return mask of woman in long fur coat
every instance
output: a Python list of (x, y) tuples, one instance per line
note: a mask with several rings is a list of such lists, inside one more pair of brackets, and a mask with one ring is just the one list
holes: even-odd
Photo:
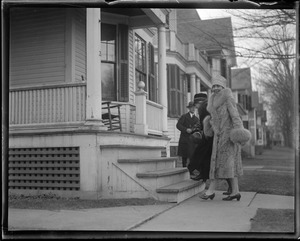
[(230, 89), (226, 87), (226, 79), (218, 74), (212, 81), (212, 94), (208, 101), (207, 111), (211, 114), (204, 119), (204, 134), (207, 136), (214, 136), (209, 176), (211, 181), (209, 188), (205, 194), (200, 197), (203, 199), (213, 199), (215, 195), (214, 191), (216, 183), (216, 179), (229, 179), (232, 187), (232, 193), (227, 197), (222, 200), (231, 200), (235, 199), (240, 200), (241, 196), (239, 193), (238, 182), (237, 178), (243, 174), (241, 155), (241, 145), (243, 145), (250, 140), (251, 134), (248, 130), (244, 129), (243, 124), (238, 112), (234, 98)]

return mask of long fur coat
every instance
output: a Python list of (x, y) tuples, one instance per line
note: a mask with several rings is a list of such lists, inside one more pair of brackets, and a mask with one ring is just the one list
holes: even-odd
[(214, 92), (209, 99), (207, 109), (210, 114), (204, 120), (204, 134), (207, 136), (214, 136), (213, 145), (209, 175), (210, 179), (224, 179), (237, 177), (242, 175), (243, 173), (241, 157), (241, 146), (251, 139), (251, 133), (247, 130), (243, 128), (243, 124), (238, 112), (231, 90), (229, 88), (225, 88), (216, 94)]

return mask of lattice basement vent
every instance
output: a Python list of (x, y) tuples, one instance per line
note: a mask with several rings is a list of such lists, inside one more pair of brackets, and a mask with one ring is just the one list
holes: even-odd
[(13, 148), (9, 149), (9, 189), (27, 189), (50, 190), (80, 190), (80, 168), (79, 147), (56, 147), (54, 148)]

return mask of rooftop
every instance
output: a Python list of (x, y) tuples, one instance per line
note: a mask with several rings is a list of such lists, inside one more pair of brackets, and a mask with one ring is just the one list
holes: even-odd
[(217, 50), (221, 51), (223, 50), (227, 50), (231, 52), (231, 57), (236, 63), (234, 53), (235, 50), (233, 38), (232, 22), (230, 17), (205, 20), (198, 19), (194, 17), (188, 18), (187, 10), (183, 11), (179, 9), (177, 16), (178, 20), (178, 24), (177, 31), (179, 37), (183, 42), (190, 43), (194, 43), (197, 48), (201, 50)]

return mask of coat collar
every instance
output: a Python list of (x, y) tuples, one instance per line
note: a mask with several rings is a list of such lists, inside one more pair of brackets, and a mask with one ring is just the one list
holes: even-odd
[(209, 99), (207, 109), (211, 114), (212, 110), (216, 109), (227, 101), (228, 99), (233, 98), (231, 89), (227, 88), (226, 88), (217, 93), (218, 94), (213, 93)]

